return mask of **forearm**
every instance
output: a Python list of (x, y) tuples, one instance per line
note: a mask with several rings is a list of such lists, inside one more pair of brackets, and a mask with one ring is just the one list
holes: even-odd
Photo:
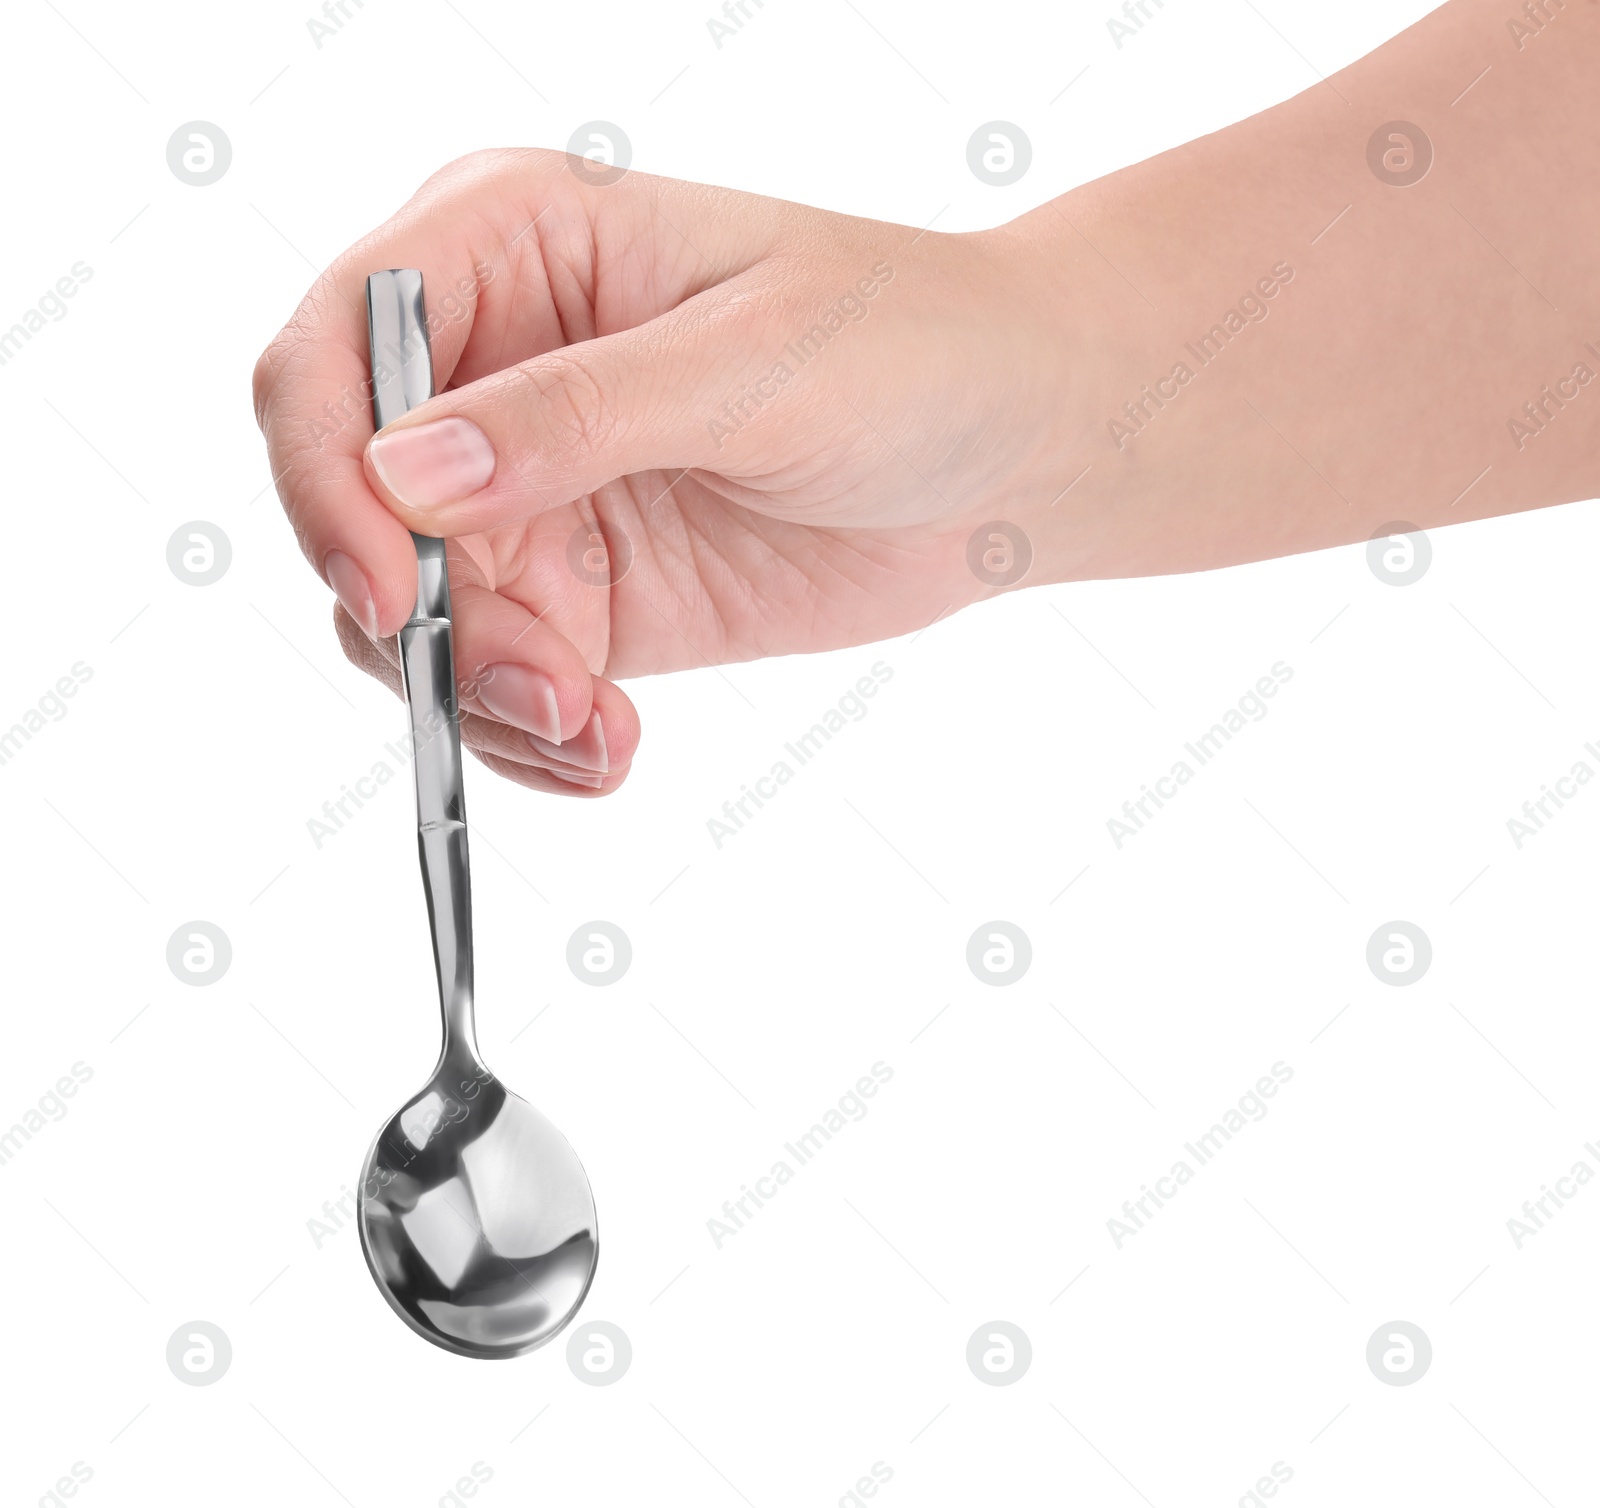
[[(1547, 0), (1542, 32), (1505, 0), (1456, 0), (1352, 67), (1268, 112), (1071, 192), (996, 233), (995, 244), (1045, 290), (1054, 328), (1034, 353), (1044, 382), (1064, 397), (1054, 439), (1028, 466), (1029, 528), (1054, 580), (1192, 570), (1357, 541), (1396, 519), (1426, 527), (1600, 495), (1600, 33), (1597, 0)], [(1429, 171), (1409, 186), (1404, 144), (1385, 165), (1369, 166), (1369, 142), (1382, 124), (1413, 121), (1432, 144)]]

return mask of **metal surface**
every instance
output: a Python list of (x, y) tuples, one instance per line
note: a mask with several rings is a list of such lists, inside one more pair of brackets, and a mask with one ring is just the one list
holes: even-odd
[[(587, 1176), (567, 1140), (536, 1109), (503, 1087), (481, 1060), (475, 1042), (470, 889), (462, 768), (444, 541), (413, 534), (418, 556), (418, 596), (413, 616), (399, 634), (402, 672), (411, 725), (421, 864), (436, 961), (443, 1025), (443, 1046), (431, 1079), (379, 1132), (364, 1166), (358, 1225), (368, 1266), (389, 1303), (414, 1330), (446, 1349), (472, 1357), (505, 1358), (534, 1349), (558, 1333), (574, 1316), (592, 1282), (598, 1255), (596, 1215)], [(376, 423), (381, 428), (433, 394), (420, 271), (390, 270), (369, 276), (367, 290)]]

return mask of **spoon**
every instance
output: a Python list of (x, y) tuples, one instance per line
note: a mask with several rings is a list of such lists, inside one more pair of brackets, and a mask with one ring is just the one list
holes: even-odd
[[(596, 1211), (586, 1173), (567, 1141), (535, 1108), (503, 1086), (482, 1061), (475, 1040), (469, 870), (448, 580), (443, 539), (413, 535), (419, 563), (415, 612), (398, 637), (412, 736), (420, 855), (444, 1021), (442, 1049), (431, 1078), (379, 1131), (364, 1166), (358, 1224), (363, 1252), (381, 1293), (406, 1323), (433, 1343), (463, 1356), (508, 1359), (548, 1342), (572, 1320), (592, 1283), (598, 1256)], [(367, 294), (376, 424), (382, 428), (434, 394), (420, 271), (388, 269), (369, 276)]]

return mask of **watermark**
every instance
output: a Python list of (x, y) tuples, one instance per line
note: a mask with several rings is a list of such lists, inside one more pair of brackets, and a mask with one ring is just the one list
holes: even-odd
[(1558, 13), (1564, 12), (1568, 8), (1566, 0), (1527, 0), (1521, 9), (1522, 21), (1512, 17), (1506, 23), (1510, 35), (1519, 51), (1523, 49), (1527, 41), (1542, 34)]
[[(341, 794), (324, 802), (320, 817), (307, 818), (305, 826), (316, 850), (320, 850), (324, 843), (341, 832), (355, 814), (410, 763), (413, 751), (405, 743), (387, 742), (383, 748), (395, 761), (393, 765), (381, 758), (373, 762), (368, 771), (351, 782), (341, 783)], [(434, 713), (441, 732), (446, 720)]]
[(720, 51), (726, 40), (738, 35), (751, 18), (750, 14), (752, 7), (758, 12), (764, 8), (763, 0), (725, 0), (722, 9), (722, 20), (715, 17), (709, 18), (705, 24), (715, 49)]
[(1270, 303), (1296, 276), (1291, 263), (1279, 260), (1204, 333), (1184, 345), (1185, 356), (1174, 363), (1169, 374), (1141, 387), (1138, 396), (1122, 405), (1122, 416), (1107, 421), (1108, 436), (1120, 452), (1130, 440), (1141, 433), (1207, 368), (1220, 358), (1234, 340), (1251, 326), (1264, 322), (1271, 313)]
[(1410, 585), (1421, 579), (1431, 565), (1432, 549), (1427, 533), (1407, 521), (1393, 521), (1380, 527), (1369, 540), (1366, 550), (1367, 564), (1374, 577), (1384, 584), (1397, 587)]
[(1203, 1133), (1183, 1146), (1186, 1156), (1174, 1160), (1167, 1173), (1144, 1185), (1138, 1198), (1124, 1201), (1119, 1216), (1106, 1220), (1107, 1231), (1119, 1251), (1126, 1240), (1143, 1231), (1152, 1219), (1169, 1202), (1248, 1125), (1265, 1119), (1269, 1109), (1268, 1103), (1293, 1076), (1294, 1069), (1281, 1059)]
[(870, 312), (870, 303), (895, 276), (892, 266), (881, 259), (870, 268), (870, 276), (862, 276), (821, 312), (806, 331), (786, 343), (779, 358), (739, 395), (724, 405), (720, 416), (707, 419), (707, 431), (719, 450), (727, 438), (737, 434), (793, 381), (797, 373), (823, 352), (850, 324), (859, 324)]
[[(1584, 391), (1595, 379), (1595, 372), (1584, 359), (1579, 359), (1568, 376), (1556, 380), (1554, 392), (1549, 384), (1543, 385), (1536, 396), (1522, 406), (1522, 418), (1514, 417), (1507, 420), (1508, 435), (1520, 453), (1529, 441), (1544, 432), (1565, 409), (1583, 395)], [(1600, 365), (1600, 353), (1591, 342), (1586, 342), (1583, 349)]]
[(1021, 582), (1031, 568), (1033, 553), (1030, 537), (1017, 525), (1003, 519), (980, 525), (969, 538), (966, 550), (966, 561), (969, 571), (982, 585), (993, 588), (1009, 588)]
[(493, 1479), (494, 1473), (493, 1468), (481, 1460), (472, 1463), (468, 1474), (458, 1478), (452, 1488), (438, 1498), (436, 1508), (464, 1508), (466, 1501), (476, 1496), (483, 1486)]
[(0, 732), (0, 766), (8, 763), (51, 722), (64, 720), (70, 709), (67, 704), (94, 675), (93, 668), (80, 660), (71, 665), (70, 675), (63, 675), (30, 706), (10, 728)]
[(1434, 149), (1431, 140), (1419, 126), (1407, 121), (1392, 121), (1379, 126), (1369, 139), (1365, 153), (1369, 169), (1380, 182), (1393, 187), (1409, 187), (1421, 181), (1430, 169), (1434, 158)]
[(837, 1501), (838, 1508), (864, 1508), (865, 1502), (875, 1496), (894, 1476), (893, 1468), (881, 1460), (872, 1463), (868, 1474), (857, 1478), (853, 1488), (841, 1494)]
[[(357, 1196), (344, 1184), (337, 1199), (324, 1201), (320, 1211), (321, 1218), (314, 1216), (307, 1219), (306, 1229), (313, 1243), (314, 1250), (320, 1250), (326, 1242), (345, 1229), (347, 1222), (353, 1221), (358, 1211)], [(385, 1177), (380, 1182), (388, 1182), (388, 1169), (381, 1169)]]
[(438, 1131), (446, 1125), (457, 1126), (470, 1115), (473, 1102), (484, 1086), (495, 1081), (492, 1071), (481, 1066), (473, 1076), (457, 1081), (461, 1097), (431, 1087), (394, 1117), (404, 1144), (394, 1141), (389, 1124), (380, 1135), (379, 1143), (391, 1166), (380, 1165), (363, 1184), (360, 1196), (366, 1201), (380, 1205), (379, 1193), (420, 1154), (424, 1152)]
[(1294, 1476), (1293, 1469), (1280, 1459), (1273, 1463), (1268, 1474), (1258, 1478), (1251, 1489), (1242, 1494), (1237, 1500), (1238, 1508), (1264, 1508), (1267, 1501), (1275, 1496)]
[(37, 1500), (38, 1508), (65, 1508), (66, 1501), (74, 1497), (94, 1476), (93, 1468), (81, 1460), (73, 1463), (70, 1469), (70, 1475), (65, 1475), (57, 1479), (53, 1487), (41, 1494)]
[(373, 395), (410, 358), (425, 349), (423, 329), (430, 343), (449, 325), (472, 317), (481, 290), (494, 280), (494, 268), (487, 262), (474, 263), (473, 276), (460, 278), (439, 296), (437, 288), (428, 288), (428, 303), (422, 328), (409, 333), (403, 340), (386, 342), (374, 355), (374, 370), (354, 387), (341, 383), (339, 400), (324, 399), (321, 415), (306, 419), (310, 441), (319, 447), (353, 424), (369, 426), (373, 423)]
[(622, 928), (608, 921), (595, 920), (578, 927), (569, 938), (566, 954), (569, 969), (580, 981), (593, 986), (611, 985), (621, 979), (631, 965), (632, 953), (631, 942)]
[(81, 1060), (72, 1065), (69, 1074), (59, 1076), (53, 1087), (40, 1096), (9, 1128), (0, 1133), (0, 1165), (10, 1163), (31, 1139), (44, 1131), (48, 1125), (66, 1118), (70, 1108), (68, 1103), (93, 1076), (93, 1068)]
[[(458, 1125), (470, 1115), (470, 1108), (452, 1095), (445, 1095), (434, 1089), (430, 1089), (400, 1112), (397, 1119), (401, 1134), (410, 1152), (398, 1149), (406, 1162), (425, 1149), (439, 1130), (446, 1125)], [(377, 1201), (378, 1189), (363, 1192), (368, 1201)], [(388, 1149), (396, 1150), (392, 1141)], [(378, 1183), (381, 1188), (387, 1180)]]
[(1368, 940), (1366, 956), (1370, 971), (1383, 983), (1393, 986), (1407, 986), (1420, 980), (1430, 967), (1432, 955), (1430, 940), (1421, 928), (1407, 921), (1399, 920), (1386, 923), (1376, 929)]
[(725, 1241), (745, 1229), (756, 1213), (796, 1176), (798, 1169), (813, 1160), (846, 1126), (866, 1118), (870, 1102), (893, 1076), (893, 1069), (880, 1059), (805, 1132), (783, 1145), (788, 1157), (775, 1159), (765, 1174), (742, 1186), (740, 1196), (723, 1202), (720, 1218), (710, 1217), (705, 1224), (716, 1249), (720, 1251)]
[[(1506, 1227), (1516, 1249), (1521, 1250), (1525, 1241), (1543, 1232), (1550, 1220), (1585, 1186), (1595, 1179), (1595, 1165), (1581, 1157), (1573, 1163), (1567, 1173), (1556, 1178), (1553, 1187), (1548, 1183), (1541, 1184), (1541, 1195), (1523, 1202), (1520, 1213), (1522, 1218), (1512, 1217), (1506, 1221)], [(1589, 1140), (1581, 1149), (1600, 1165), (1600, 1144)]]
[(585, 585), (598, 588), (608, 588), (619, 583), (626, 577), (633, 561), (632, 541), (621, 527), (610, 523), (603, 533), (597, 524), (581, 523), (568, 539), (565, 556), (568, 567), (574, 577)]
[[(320, 814), (306, 819), (306, 830), (316, 850), (344, 830), (357, 813), (412, 764), (417, 754), (450, 729), (453, 723), (448, 713), (435, 707), (421, 713), (420, 726), (406, 733), (401, 740), (389, 741), (382, 746), (387, 758), (376, 759), (365, 773), (341, 785), (341, 794), (324, 802)], [(493, 669), (480, 666), (474, 675), (461, 678), (457, 685), (457, 708), (461, 699), (475, 697), (480, 689), (492, 679)]]
[(173, 133), (166, 146), (166, 160), (171, 171), (178, 180), (190, 186), (202, 187), (214, 184), (224, 176), (231, 163), (232, 151), (230, 139), (219, 126), (202, 119), (180, 125)]
[(995, 920), (978, 927), (967, 941), (966, 958), (970, 971), (983, 983), (993, 986), (1003, 986), (1015, 983), (1025, 975), (1031, 963), (1031, 943), (1026, 933), (1016, 924), (1002, 920)]
[(1108, 19), (1106, 23), (1109, 35), (1117, 50), (1121, 51), (1125, 39), (1137, 35), (1152, 18), (1150, 13), (1152, 8), (1158, 11), (1164, 9), (1163, 0), (1124, 0), (1121, 19), (1114, 17)]
[(707, 818), (706, 827), (715, 849), (721, 850), (723, 843), (743, 830), (757, 813), (837, 736), (852, 723), (860, 723), (870, 711), (868, 703), (893, 676), (893, 669), (880, 659), (870, 667), (871, 674), (858, 677), (853, 689), (843, 695), (805, 732), (783, 746), (787, 758), (775, 760), (766, 773), (741, 786), (741, 795), (723, 802), (720, 816)]
[(322, 20), (314, 16), (306, 20), (306, 28), (316, 50), (321, 50), (327, 40), (339, 34), (351, 18), (351, 6), (358, 11), (364, 9), (364, 0), (325, 0), (322, 9)]
[(225, 574), (231, 563), (231, 544), (226, 534), (219, 526), (204, 520), (194, 520), (182, 525), (170, 536), (166, 549), (166, 561), (173, 575), (184, 584), (198, 587), (213, 584)]
[(969, 1338), (966, 1349), (966, 1358), (969, 1369), (979, 1381), (991, 1386), (1008, 1386), (1021, 1380), (1031, 1366), (1032, 1354), (1031, 1340), (1021, 1328), (1008, 1321), (991, 1321), (978, 1327)]
[(1421, 1328), (1411, 1322), (1398, 1320), (1379, 1326), (1367, 1342), (1366, 1355), (1368, 1367), (1379, 1381), (1392, 1386), (1408, 1386), (1420, 1380), (1430, 1367), (1433, 1353), (1430, 1339)]
[(633, 1352), (630, 1339), (618, 1325), (607, 1321), (589, 1320), (576, 1324), (566, 1347), (567, 1364), (575, 1377), (587, 1385), (599, 1387), (608, 1386), (620, 1381), (630, 1368)]
[(1251, 722), (1263, 721), (1270, 709), (1267, 704), (1293, 676), (1294, 670), (1281, 660), (1272, 665), (1270, 675), (1264, 675), (1199, 738), (1182, 746), (1195, 763), (1176, 759), (1166, 774), (1141, 787), (1141, 795), (1124, 802), (1121, 815), (1107, 819), (1107, 831), (1116, 849), (1144, 830), (1153, 817), (1207, 764)]
[(1010, 122), (997, 120), (978, 126), (967, 143), (966, 156), (970, 170), (981, 183), (999, 187), (1008, 186), (1022, 179), (1031, 164), (1032, 152), (1031, 141), (1021, 127)]
[(578, 126), (569, 138), (567, 164), (570, 171), (583, 182), (593, 186), (607, 186), (620, 180), (626, 173), (631, 163), (632, 153), (631, 142), (625, 131), (614, 123), (603, 120), (593, 120)]
[(231, 1366), (232, 1354), (231, 1340), (220, 1327), (208, 1321), (195, 1320), (180, 1325), (167, 1341), (166, 1358), (169, 1368), (178, 1381), (190, 1386), (200, 1387), (209, 1386), (221, 1380)]
[[(1595, 777), (1595, 769), (1586, 761), (1581, 759), (1574, 762), (1567, 774), (1556, 778), (1553, 790), (1549, 782), (1541, 785), (1542, 796), (1523, 802), (1521, 817), (1508, 818), (1506, 824), (1508, 834), (1515, 848), (1520, 851), (1525, 841), (1541, 832), (1547, 823)], [(1583, 749), (1600, 764), (1600, 749), (1592, 742), (1586, 742)]]
[(47, 322), (58, 323), (66, 317), (69, 311), (67, 300), (75, 297), (81, 286), (92, 279), (95, 270), (81, 259), (72, 265), (68, 273), (58, 278), (52, 286), (6, 330), (0, 334), (0, 367), (12, 360), (33, 337), (45, 329)]
[(181, 983), (197, 987), (213, 984), (225, 975), (231, 963), (231, 942), (222, 928), (208, 921), (194, 920), (180, 925), (169, 938), (166, 949), (166, 959), (170, 970)]
[[(335, 1200), (324, 1201), (320, 1212), (322, 1219), (312, 1216), (305, 1222), (315, 1251), (343, 1230), (357, 1215), (357, 1195), (342, 1183), (340, 1196)], [(387, 1186), (396, 1175), (390, 1168), (379, 1166), (363, 1181), (361, 1197), (370, 1200), (376, 1199), (378, 1190)], [(461, 1113), (449, 1117), (440, 1110), (439, 1123), (447, 1119), (458, 1122), (469, 1112), (453, 1100), (448, 1103)]]

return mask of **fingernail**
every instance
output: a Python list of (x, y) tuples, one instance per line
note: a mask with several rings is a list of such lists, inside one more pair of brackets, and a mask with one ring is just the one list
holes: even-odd
[(365, 574), (352, 558), (341, 551), (335, 550), (328, 553), (324, 561), (324, 572), (338, 599), (348, 613), (370, 638), (377, 639), (375, 601)]
[(503, 663), (487, 667), (477, 679), (476, 698), (488, 712), (506, 722), (555, 745), (560, 740), (560, 715), (554, 683), (549, 676), (522, 665)]
[(422, 511), (471, 496), (488, 484), (496, 470), (496, 457), (492, 446), (480, 428), (465, 418), (452, 417), (379, 434), (368, 445), (367, 455), (383, 484), (402, 504)]
[(604, 777), (600, 775), (583, 775), (553, 770), (546, 771), (563, 782), (577, 786), (600, 790), (604, 784)]
[(600, 715), (594, 712), (582, 731), (571, 739), (556, 744), (530, 734), (527, 741), (536, 754), (588, 770), (603, 774), (609, 772), (609, 758)]

